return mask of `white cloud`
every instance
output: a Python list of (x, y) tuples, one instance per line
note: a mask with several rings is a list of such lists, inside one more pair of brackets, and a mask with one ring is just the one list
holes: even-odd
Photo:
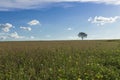
[(37, 20), (33, 20), (27, 23), (31, 26), (39, 25), (41, 23)]
[(8, 37), (9, 39), (8, 34), (8, 33), (3, 32), (1, 33), (0, 34), (0, 40), (6, 40)]
[(71, 28), (67, 28), (68, 31), (71, 31), (73, 29)]
[(0, 36), (0, 40), (5, 40), (7, 37), (8, 36)]
[(23, 36), (18, 35), (18, 33), (16, 32), (12, 33), (8, 36), (11, 38), (17, 39), (24, 38)]
[(7, 33), (3, 32), (5, 33), (0, 33), (0, 38), (1, 42), (3, 40), (25, 40), (34, 39), (36, 37), (32, 36), (28, 37), (26, 36), (22, 36), (20, 35), (16, 32), (11, 33)]
[(50, 38), (52, 36), (50, 35), (46, 35), (47, 38)]
[(107, 23), (113, 23), (117, 21), (119, 18), (120, 20), (120, 16), (110, 17), (97, 16), (93, 17), (95, 18), (90, 17), (88, 20), (89, 22), (99, 25), (103, 25)]
[(69, 36), (68, 39), (75, 40), (77, 40), (80, 39), (76, 36)]
[(0, 0), (0, 10), (5, 11), (6, 10), (7, 11), (13, 9), (32, 9), (45, 7), (47, 5), (53, 3), (68, 2), (87, 2), (100, 3), (111, 4), (116, 5), (120, 5), (120, 0)]
[(0, 28), (3, 30), (1, 31), (8, 32), (11, 30), (9, 29), (13, 27), (13, 25), (9, 23), (4, 23), (6, 24), (0, 24)]
[(30, 31), (33, 30), (29, 27), (21, 27), (23, 26), (19, 27), (24, 30)]
[(34, 39), (35, 37), (34, 36), (30, 36), (30, 39)]

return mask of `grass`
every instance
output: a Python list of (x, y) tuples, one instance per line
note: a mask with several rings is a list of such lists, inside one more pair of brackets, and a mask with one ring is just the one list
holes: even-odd
[(1, 42), (0, 45), (0, 80), (120, 80), (120, 45), (119, 40), (114, 41), (116, 40), (110, 41), (111, 40), (101, 41), (89, 41), (85, 40), (87, 41), (58, 41), (38, 42), (40, 41), (32, 42)]

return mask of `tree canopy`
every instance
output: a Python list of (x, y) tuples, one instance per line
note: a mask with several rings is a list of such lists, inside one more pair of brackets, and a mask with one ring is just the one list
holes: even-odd
[(83, 32), (79, 32), (78, 37), (81, 37), (82, 41), (84, 38), (87, 38), (87, 34)]

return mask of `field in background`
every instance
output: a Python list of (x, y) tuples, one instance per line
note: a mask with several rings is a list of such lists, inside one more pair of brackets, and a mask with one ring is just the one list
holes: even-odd
[(120, 41), (118, 40), (109, 40), (93, 41), (88, 40), (84, 41), (41, 41), (17, 42), (0, 42), (0, 80), (120, 80)]

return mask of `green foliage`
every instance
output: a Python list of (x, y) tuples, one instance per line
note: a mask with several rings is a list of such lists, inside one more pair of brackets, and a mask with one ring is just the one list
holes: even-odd
[[(54, 43), (58, 45), (56, 45), (49, 47), (49, 43), (46, 44), (46, 47), (41, 47), (38, 43), (37, 47), (33, 46), (32, 47), (32, 48), (25, 44), (23, 44), (27, 47), (20, 47), (20, 44), (14, 47), (8, 48), (7, 49), (0, 47), (0, 80), (120, 80), (120, 47), (114, 47), (118, 45), (116, 45), (112, 47), (106, 46), (108, 45), (112, 45), (110, 41), (110, 44), (107, 44), (103, 42), (93, 44), (94, 47), (87, 47), (84, 49), (83, 49), (79, 46), (75, 46), (78, 45), (74, 42), (70, 43), (74, 46), (71, 47), (69, 43), (68, 46), (63, 46), (67, 44), (65, 43)], [(33, 45), (35, 43), (30, 43), (30, 45)], [(88, 46), (90, 43), (92, 42), (88, 42)], [(9, 43), (6, 47), (9, 45), (10, 47), (10, 44)], [(78, 43), (79, 45), (82, 43)], [(103, 46), (105, 47), (100, 47)]]

